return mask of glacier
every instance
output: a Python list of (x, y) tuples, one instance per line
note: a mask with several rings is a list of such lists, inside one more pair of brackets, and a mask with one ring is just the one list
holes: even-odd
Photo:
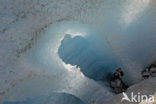
[[(27, 99), (37, 100), (42, 100), (49, 98), (52, 94), (56, 95), (61, 93), (67, 95), (66, 100), (72, 96), (74, 104), (77, 102), (88, 104), (99, 104), (104, 103), (114, 95), (108, 87), (107, 82), (107, 75), (114, 72), (119, 67), (123, 68), (125, 75), (124, 80), (127, 84), (132, 85), (139, 82), (141, 79), (141, 70), (147, 65), (154, 61), (156, 57), (156, 40), (155, 42), (156, 36), (156, 4), (155, 0), (75, 0), (4, 0), (0, 0), (0, 58), (0, 104), (12, 104), (20, 102), (25, 103)], [(68, 100), (59, 103), (67, 104)], [(103, 82), (98, 82), (102, 80)]]

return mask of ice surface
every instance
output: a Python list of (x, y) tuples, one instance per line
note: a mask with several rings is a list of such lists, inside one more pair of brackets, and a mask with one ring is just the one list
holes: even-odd
[(26, 100), (17, 102), (4, 102), (4, 104), (68, 104), (66, 103), (71, 104), (86, 104), (84, 103), (79, 99), (72, 95), (64, 93), (52, 93), (51, 95), (47, 96), (40, 96), (36, 98), (27, 98)]
[[(123, 94), (120, 94), (115, 96), (111, 98), (112, 99), (108, 101), (107, 104), (114, 104), (112, 103), (119, 104), (124, 104), (122, 103), (129, 104), (138, 104), (140, 103), (138, 99), (138, 96), (145, 95), (149, 97), (147, 98), (152, 97), (149, 95), (154, 95), (156, 91), (155, 87), (156, 89), (156, 82), (155, 84), (156, 78), (151, 78), (153, 79), (149, 79), (141, 82), (137, 84), (130, 87), (126, 92), (126, 93), (130, 99), (132, 98), (131, 95), (132, 91), (133, 92), (135, 96), (136, 94), (136, 98), (138, 102), (132, 102), (134, 103), (126, 101), (122, 102), (121, 101), (122, 97), (123, 99)], [(138, 94), (139, 93), (141, 94)]]
[[(98, 104), (104, 102), (113, 95), (105, 87), (100, 85), (93, 80), (88, 78), (80, 71), (82, 69), (65, 63), (58, 57), (57, 50), (59, 48), (61, 41), (66, 33), (71, 33), (73, 38), (78, 35), (85, 37), (86, 33), (94, 36), (95, 34), (90, 34), (95, 31), (96, 36), (102, 40), (101, 45), (97, 44), (99, 55), (105, 50), (100, 50), (105, 44), (109, 47), (109, 51), (106, 52), (111, 52), (110, 56), (115, 57), (115, 64), (117, 60), (123, 67), (127, 77), (124, 79), (127, 79), (129, 83), (135, 83), (141, 78), (140, 71), (147, 65), (153, 61), (156, 57), (155, 50), (156, 52), (156, 29), (155, 31), (156, 23), (156, 6), (155, 0), (79, 0), (15, 0), (0, 0), (0, 72), (0, 104), (4, 101), (13, 101), (17, 102), (22, 100), (23, 101), (27, 98), (31, 98), (43, 95), (47, 96), (54, 92), (63, 92), (74, 95), (79, 98), (84, 102), (89, 104), (97, 102)], [(77, 69), (74, 72), (70, 69)], [(96, 38), (93, 42), (96, 44)]]

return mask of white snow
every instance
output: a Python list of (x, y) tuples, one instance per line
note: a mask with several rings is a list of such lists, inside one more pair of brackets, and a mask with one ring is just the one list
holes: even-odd
[[(50, 24), (61, 23), (64, 21), (76, 21), (80, 23), (89, 25), (100, 33), (99, 37), (109, 44), (114, 54), (118, 59), (120, 63), (124, 66), (126, 72), (130, 74), (127, 79), (133, 83), (139, 81), (140, 77), (140, 70), (148, 64), (155, 60), (156, 56), (155, 52), (156, 50), (156, 29), (155, 31), (156, 23), (156, 10), (154, 0), (116, 0), (118, 1), (110, 0), (0, 0), (0, 103), (3, 103), (3, 101), (13, 101), (24, 100), (27, 98), (36, 97), (40, 95), (49, 95), (53, 92), (63, 92), (71, 94), (79, 98), (84, 102), (88, 104), (95, 103), (99, 104), (103, 103), (111, 97), (112, 95), (105, 87), (100, 85), (94, 81), (85, 77), (86, 76), (82, 77), (82, 73), (78, 71), (76, 72), (68, 72), (62, 64), (60, 59), (53, 52), (52, 56), (56, 57), (52, 61), (52, 66), (47, 67), (50, 63), (43, 63), (39, 56), (35, 56), (33, 53), (36, 48), (40, 55), (41, 53), (46, 51), (38, 51), (41, 43), (39, 43), (40, 38), (42, 42), (42, 37), (46, 36), (46, 29), (52, 25)], [(57, 52), (58, 44), (53, 45), (57, 47), (50, 49)], [(155, 87), (146, 91), (154, 91)], [(153, 84), (149, 82), (153, 87), (155, 82), (152, 79)], [(128, 17), (128, 24), (124, 22)], [(76, 32), (73, 36), (77, 35), (80, 32)], [(33, 55), (38, 58), (33, 60)], [(49, 53), (45, 58), (49, 59)], [(41, 64), (45, 64), (46, 69), (43, 67), (45, 66)], [(126, 6), (131, 1), (130, 5)], [(133, 14), (131, 10), (135, 11)], [(50, 53), (51, 51), (46, 52)]]
[[(156, 88), (155, 90), (156, 86), (156, 82), (155, 84), (156, 81), (156, 78), (154, 78), (146, 80), (134, 85), (129, 88), (128, 89), (126, 92), (126, 93), (131, 100), (130, 94), (131, 96), (132, 91), (136, 96), (139, 92), (141, 97), (141, 95), (145, 95), (149, 97), (149, 95), (154, 95), (156, 92)], [(134, 103), (126, 101), (122, 102), (121, 101), (121, 100), (123, 96), (123, 94), (118, 94), (120, 95), (117, 95), (111, 98), (112, 99), (108, 101), (107, 104), (124, 104), (122, 103), (127, 104), (138, 104), (141, 102), (132, 102)], [(137, 100), (138, 95), (136, 98)]]

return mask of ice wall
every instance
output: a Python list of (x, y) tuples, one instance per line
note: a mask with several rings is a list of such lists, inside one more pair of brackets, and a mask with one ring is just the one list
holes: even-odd
[[(71, 93), (87, 103), (94, 102), (104, 102), (103, 97), (107, 99), (107, 97), (112, 95), (105, 96), (105, 89), (104, 89), (93, 81), (85, 77), (85, 80), (80, 78), (84, 75), (78, 72), (79, 74), (65, 74), (69, 72), (64, 72), (65, 69), (73, 67), (69, 65), (60, 65), (60, 58), (52, 58), (47, 56), (46, 60), (52, 59), (52, 65), (48, 67), (50, 63), (49, 61), (45, 63), (41, 61), (46, 57), (40, 58), (40, 56), (34, 56), (39, 54), (43, 55), (45, 47), (41, 47), (42, 51), (41, 52), (39, 47), (39, 51), (35, 48), (40, 46), (38, 41), (46, 36), (46, 33), (42, 31), (48, 27), (52, 24), (59, 23), (63, 21), (76, 21), (81, 23), (86, 24), (98, 31), (97, 37), (100, 37), (101, 40), (106, 40), (114, 55), (123, 66), (127, 74), (127, 79), (133, 83), (140, 80), (140, 70), (149, 63), (155, 60), (156, 54), (155, 56), (156, 44), (155, 46), (156, 32), (155, 28), (156, 26), (156, 15), (155, 0), (90, 0), (76, 0), (72, 1), (68, 0), (26, 0), (0, 0), (0, 49), (1, 47), (0, 54), (0, 100), (21, 100), (16, 97), (24, 93), (23, 100), (30, 96), (37, 96), (36, 91), (41, 95), (46, 92), (43, 91), (51, 80), (51, 84), (47, 89), (52, 88), (51, 92), (55, 91), (59, 91), (62, 89), (67, 89), (62, 91), (63, 92)], [(48, 75), (44, 73), (50, 73), (52, 78), (43, 80), (48, 83), (44, 87), (40, 81)], [(69, 81), (69, 83), (66, 87), (66, 84), (60, 85), (59, 81), (63, 80), (64, 82)], [(40, 53), (30, 55), (31, 51), (35, 51)], [(76, 77), (73, 75), (77, 75), (79, 79), (71, 80), (71, 79)], [(37, 77), (33, 82), (30, 76)], [(57, 82), (56, 86), (52, 80), (53, 78), (57, 78), (54, 81)], [(72, 75), (66, 79), (65, 77), (59, 77), (63, 75), (64, 76)], [(92, 93), (95, 93), (95, 96), (88, 96)], [(33, 91), (30, 95), (25, 92)], [(80, 84), (79, 80), (87, 84)], [(35, 90), (36, 86), (43, 86)], [(61, 67), (52, 67), (58, 64)], [(31, 55), (36, 58), (31, 59)], [(56, 54), (50, 54), (55, 57)], [(48, 92), (50, 93), (50, 90), (45, 90)], [(56, 33), (51, 35), (56, 36)], [(69, 89), (74, 88), (74, 91)], [(62, 39), (62, 35), (61, 37), (58, 39)], [(89, 88), (88, 86), (94, 86)], [(100, 97), (96, 96), (100, 94)], [(29, 54), (30, 57), (26, 56)], [(57, 51), (54, 49), (55, 53)], [(81, 91), (78, 90), (81, 88)], [(29, 88), (26, 86), (27, 84)], [(77, 88), (73, 87), (77, 86)], [(82, 86), (84, 90), (82, 90)], [(97, 90), (96, 94), (95, 90)]]

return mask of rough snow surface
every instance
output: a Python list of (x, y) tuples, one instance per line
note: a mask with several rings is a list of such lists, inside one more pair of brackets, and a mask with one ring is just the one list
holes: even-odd
[[(154, 78), (146, 80), (134, 85), (129, 88), (128, 89), (126, 92), (126, 93), (131, 100), (131, 94), (133, 91), (134, 95), (141, 95), (139, 96), (143, 95), (147, 95), (149, 97), (150, 95), (154, 95), (156, 92), (156, 85), (155, 81), (156, 83), (156, 78)], [(107, 104), (124, 104), (122, 103), (127, 104), (138, 104), (141, 102), (131, 102), (125, 101), (121, 102), (122, 97), (123, 99), (123, 94), (118, 94), (120, 95), (117, 95), (111, 98), (112, 99), (108, 101)], [(138, 99), (138, 96), (136, 96), (136, 99)]]
[[(156, 23), (156, 4), (155, 0), (84, 0), (0, 0), (0, 103), (3, 103), (3, 101), (17, 101), (21, 100), (23, 101), (27, 98), (36, 97), (42, 95), (49, 95), (54, 92), (62, 92), (69, 93), (79, 98), (84, 102), (88, 104), (95, 103), (100, 104), (104, 102), (113, 95), (110, 92), (106, 90), (106, 88), (101, 86), (94, 81), (85, 77), (81, 72), (68, 72), (58, 58), (53, 58), (53, 67), (43, 68), (45, 67), (40, 67), (40, 60), (34, 62), (34, 60), (28, 56), (34, 55), (30, 49), (37, 47), (40, 46), (38, 41), (43, 37), (46, 36), (46, 28), (51, 26), (51, 24), (60, 23), (67, 21), (76, 21), (80, 23), (89, 25), (100, 33), (99, 38), (103, 39), (110, 47), (114, 55), (123, 66), (128, 77), (127, 78), (130, 83), (135, 83), (141, 79), (140, 72), (143, 67), (155, 60), (156, 56), (155, 52), (156, 50), (156, 29), (155, 31)], [(152, 89), (146, 90), (152, 93), (156, 90), (152, 87)], [(152, 80), (154, 83), (146, 82), (154, 86), (155, 82)], [(52, 47), (53, 52), (56, 51), (54, 47)], [(59, 34), (50, 34), (56, 36)], [(42, 53), (46, 51), (38, 51)], [(57, 56), (54, 53), (53, 56)], [(41, 56), (36, 56), (39, 58)], [(59, 66), (55, 66), (55, 64)]]

